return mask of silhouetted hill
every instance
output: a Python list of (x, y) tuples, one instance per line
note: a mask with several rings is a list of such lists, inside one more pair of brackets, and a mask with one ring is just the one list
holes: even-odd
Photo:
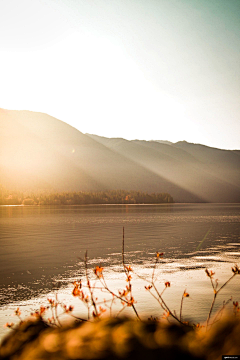
[(149, 193), (154, 192), (166, 192), (171, 194), (176, 202), (196, 202), (200, 201), (219, 202), (240, 202), (240, 158), (238, 150), (234, 151), (215, 149), (206, 146), (179, 142), (175, 144), (165, 141), (129, 141), (119, 138), (110, 139), (94, 135), (84, 134), (63, 122), (45, 114), (26, 111), (10, 111), (1, 109), (0, 114), (0, 183), (8, 188), (21, 190), (78, 191), (92, 191), (120, 189), (145, 191)]

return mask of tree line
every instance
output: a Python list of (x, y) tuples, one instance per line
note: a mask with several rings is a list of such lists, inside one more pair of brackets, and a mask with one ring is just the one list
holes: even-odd
[(92, 192), (86, 192), (82, 191), (76, 192), (54, 192), (50, 193), (46, 192), (39, 192), (35, 193), (33, 192), (9, 191), (0, 186), (0, 205), (74, 205), (97, 204), (149, 204), (172, 203), (174, 202), (172, 196), (167, 193), (153, 193), (149, 194), (145, 192), (138, 191), (116, 190), (111, 190)]

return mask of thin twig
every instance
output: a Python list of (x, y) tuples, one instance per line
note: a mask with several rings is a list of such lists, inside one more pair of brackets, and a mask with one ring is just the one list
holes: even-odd
[(219, 317), (221, 318), (223, 311), (230, 301), (232, 301), (232, 296), (230, 299), (225, 302), (224, 300), (222, 308), (216, 313), (216, 314), (211, 324), (209, 325), (211, 326), (220, 320), (220, 319), (217, 318)]
[(128, 275), (127, 272), (125, 265), (125, 248), (124, 250), (125, 244), (125, 239), (124, 232), (124, 228), (123, 226), (123, 231), (122, 246), (122, 262), (125, 274), (126, 274), (126, 276)]
[(62, 326), (59, 320), (59, 317), (57, 311), (58, 304), (58, 300), (57, 293), (55, 295), (56, 302), (55, 307), (55, 317), (60, 327)]
[(207, 320), (206, 329), (207, 330), (211, 315), (215, 302), (217, 294), (218, 293), (214, 293), (214, 295), (210, 309)]
[(182, 296), (180, 308), (180, 321), (182, 321), (182, 312), (183, 302), (185, 290)]
[[(124, 228), (123, 226), (123, 230), (122, 247), (122, 262), (125, 274), (127, 278), (128, 279), (129, 279), (129, 270), (127, 270), (127, 268), (125, 264), (125, 248), (124, 250), (125, 242), (124, 232)], [(133, 303), (131, 305), (138, 319), (140, 320), (139, 314), (138, 313)], [(131, 299), (133, 299), (132, 293), (132, 289), (131, 282), (132, 281), (128, 280), (129, 282), (130, 291)]]
[(236, 273), (235, 273), (221, 286), (217, 292), (218, 293), (233, 279), (235, 277)]
[(211, 283), (214, 291), (214, 294), (212, 302), (208, 316), (206, 326), (206, 330), (207, 330), (209, 323), (210, 319), (213, 309), (216, 299), (217, 296), (222, 289), (235, 277), (236, 273), (235, 273), (220, 287), (217, 291), (213, 284), (212, 277), (210, 276)]
[[(88, 274), (87, 259), (87, 250), (85, 253), (85, 257), (84, 261), (85, 265), (85, 272), (86, 276), (87, 284), (90, 294), (91, 298), (91, 302), (95, 310), (95, 314), (97, 318), (98, 315), (98, 312), (95, 300), (94, 299), (93, 291), (91, 287), (91, 285)], [(90, 315), (89, 313), (90, 309), (88, 307), (88, 319)]]
[[(107, 284), (103, 275), (101, 275), (103, 276), (99, 279), (102, 284), (107, 291), (108, 292), (113, 296), (118, 299), (126, 303), (127, 306), (129, 304), (129, 300), (128, 300), (123, 297), (119, 295), (118, 295), (108, 288)], [(134, 304), (131, 304), (131, 306), (133, 309), (135, 313), (139, 320), (140, 320), (140, 318), (135, 308)]]
[(154, 283), (152, 285), (157, 294), (163, 305), (161, 305), (163, 309), (168, 311), (171, 316), (176, 320), (183, 325), (187, 325), (185, 324), (175, 315), (173, 313), (167, 305), (159, 292), (156, 287)]

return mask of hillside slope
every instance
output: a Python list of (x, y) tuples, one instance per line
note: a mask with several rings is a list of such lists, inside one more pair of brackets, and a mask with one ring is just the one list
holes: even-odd
[(176, 202), (196, 202), (200, 201), (219, 202), (240, 202), (240, 158), (239, 151), (232, 151), (215, 149), (200, 145), (191, 144), (184, 142), (173, 144), (169, 142), (114, 139), (110, 139), (94, 135), (84, 134), (67, 124), (48, 115), (26, 111), (11, 111), (1, 109), (0, 114), (0, 183), (7, 188), (58, 191), (74, 191), (124, 189), (151, 192), (167, 192), (171, 194)]

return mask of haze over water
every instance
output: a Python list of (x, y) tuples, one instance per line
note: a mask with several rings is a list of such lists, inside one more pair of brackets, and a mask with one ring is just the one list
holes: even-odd
[[(172, 285), (168, 293), (172, 295), (169, 300), (176, 296), (179, 305), (179, 298), (186, 285), (190, 293), (195, 294), (195, 299), (208, 294), (210, 300), (212, 295), (208, 280), (204, 272), (205, 268), (215, 269), (220, 282), (231, 276), (231, 266), (239, 262), (239, 204), (172, 204), (168, 205), (113, 205), (99, 206), (95, 205), (85, 206), (0, 206), (0, 224), (1, 228), (0, 241), (1, 250), (0, 264), (1, 323), (5, 323), (10, 310), (23, 303), (28, 310), (28, 300), (35, 298), (35, 306), (39, 305), (38, 297), (48, 293), (59, 287), (68, 287), (68, 283), (83, 276), (83, 265), (79, 258), (83, 258), (86, 250), (88, 250), (90, 268), (100, 264), (104, 267), (106, 279), (115, 287), (125, 287), (127, 283), (120, 284), (122, 236), (122, 228), (125, 227), (125, 241), (126, 263), (132, 265), (139, 274), (149, 277), (156, 251), (164, 252), (164, 257), (159, 267), (159, 287), (166, 281), (171, 281)], [(135, 296), (138, 301), (138, 307), (148, 315), (156, 314), (156, 305), (151, 297), (146, 298), (146, 294), (143, 290), (146, 283), (142, 283), (136, 278)], [(227, 288), (226, 296), (233, 295), (236, 301), (240, 297), (239, 288), (235, 282)], [(196, 310), (191, 310), (190, 315), (196, 315)], [(197, 311), (203, 317), (201, 310)]]

